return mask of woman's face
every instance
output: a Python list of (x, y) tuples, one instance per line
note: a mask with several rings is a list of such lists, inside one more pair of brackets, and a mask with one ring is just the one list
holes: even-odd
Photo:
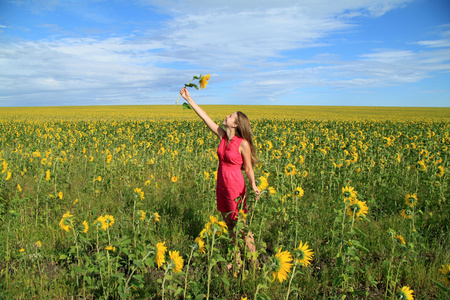
[(237, 114), (238, 113), (234, 112), (233, 113), (225, 117), (224, 122), (223, 120), (223, 125), (227, 127), (236, 127), (236, 122)]

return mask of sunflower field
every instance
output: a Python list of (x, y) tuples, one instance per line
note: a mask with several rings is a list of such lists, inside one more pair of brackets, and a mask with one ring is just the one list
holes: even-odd
[[(1, 108), (0, 120), (0, 299), (314, 299), (448, 299), (450, 285), (450, 204), (450, 108), (422, 108), (259, 106), (202, 106), (218, 124), (226, 115), (240, 109), (250, 117), (259, 160), (254, 172), (262, 195), (258, 198), (248, 191), (248, 212), (239, 211), (235, 243), (216, 208), (215, 179), (218, 163), (216, 152), (219, 141), (192, 111), (173, 106), (49, 107), (41, 108)], [(244, 236), (254, 234), (256, 252), (251, 254), (245, 246)]]

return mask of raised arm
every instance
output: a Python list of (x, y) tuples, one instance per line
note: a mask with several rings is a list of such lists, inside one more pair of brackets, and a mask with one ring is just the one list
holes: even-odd
[(183, 87), (180, 91), (181, 96), (188, 102), (191, 107), (204, 122), (210, 130), (214, 133), (220, 138), (221, 138), (225, 135), (225, 131), (209, 117), (207, 113), (199, 106), (198, 106), (190, 96), (188, 91), (187, 91), (186, 87)]

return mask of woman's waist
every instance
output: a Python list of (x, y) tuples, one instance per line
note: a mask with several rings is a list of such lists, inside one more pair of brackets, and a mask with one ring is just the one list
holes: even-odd
[(224, 161), (220, 161), (219, 163), (219, 167), (235, 168), (240, 169), (243, 163), (244, 162), (234, 162)]

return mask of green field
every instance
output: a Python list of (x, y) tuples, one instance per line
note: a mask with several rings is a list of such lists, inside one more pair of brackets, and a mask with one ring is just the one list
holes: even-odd
[[(229, 235), (213, 217), (221, 218), (215, 203), (215, 174), (218, 164), (216, 150), (219, 141), (190, 110), (182, 110), (180, 106), (137, 106), (1, 108), (0, 120), (0, 299), (67, 299), (159, 299), (287, 299), (397, 299), (399, 290), (413, 290), (414, 299), (448, 299), (450, 258), (449, 241), (450, 108), (327, 107), (309, 106), (205, 106), (203, 108), (218, 122), (234, 110), (242, 110), (250, 117), (260, 162), (255, 169), (256, 181), (263, 191), (260, 200), (248, 193), (249, 213), (240, 217), (238, 231), (254, 232), (258, 264), (250, 264), (250, 255), (245, 248), (230, 244)], [(243, 263), (226, 270), (239, 251)], [(304, 260), (310, 249), (313, 260)]]

